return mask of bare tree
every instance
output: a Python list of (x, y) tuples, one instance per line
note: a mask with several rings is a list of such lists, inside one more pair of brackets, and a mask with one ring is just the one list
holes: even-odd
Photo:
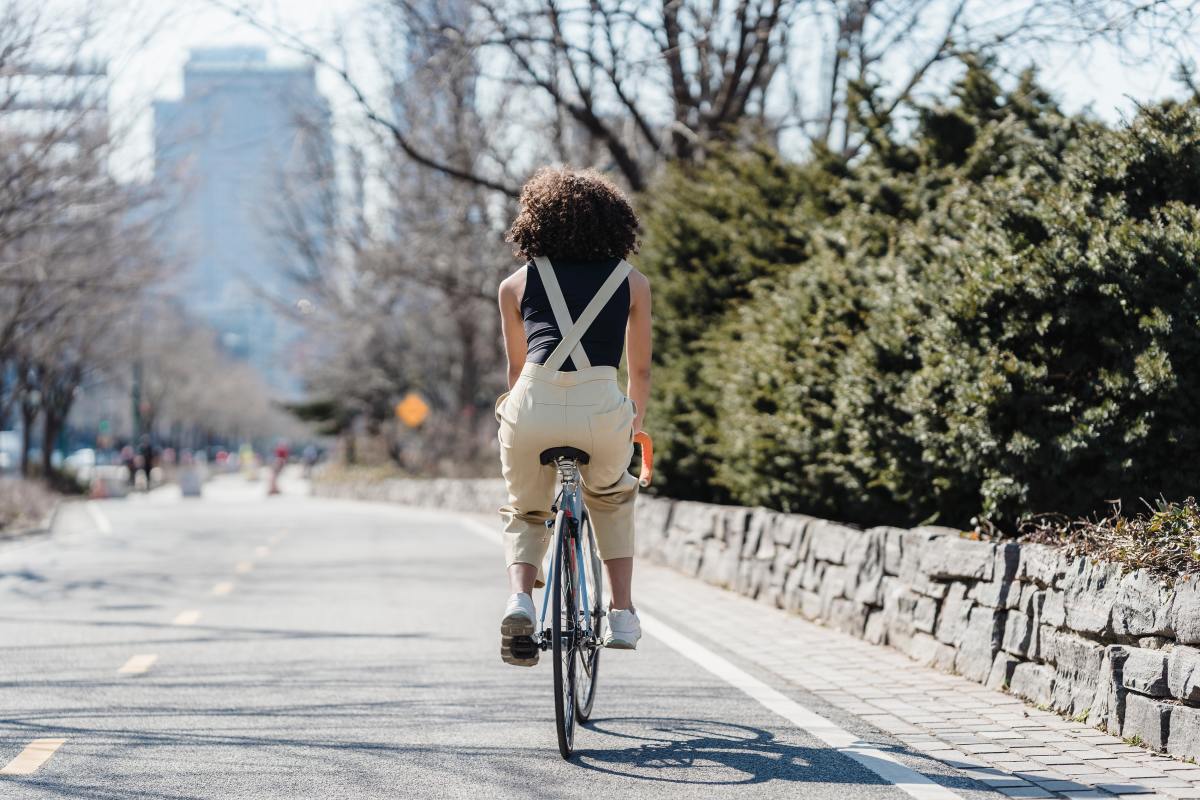
[[(495, 284), (514, 264), (500, 244), (501, 222), (512, 210), (504, 193), (413, 164), (384, 131), (367, 153), (352, 149), (339, 160), (353, 166), (349, 181), (341, 180), (331, 158), (313, 158), (314, 173), (281, 193), (280, 234), (294, 256), (294, 279), (303, 287), (314, 309), (305, 319), (329, 357), (316, 359), (309, 386), (315, 395), (332, 398), (366, 423), (369, 432), (390, 435), (393, 458), (410, 461), (389, 433), (394, 424), (393, 407), (408, 391), (420, 391), (433, 410), (420, 456), (426, 462), (476, 463), (490, 430), (488, 412), (501, 381), (495, 350), (499, 324), (492, 312)], [(405, 8), (389, 7), (379, 19), (376, 57), (388, 81), (391, 114), (413, 128), (413, 143), (460, 172), (478, 172), (509, 160), (505, 145), (494, 137), (508, 121), (483, 112), (475, 99), (481, 72), (474, 53), (456, 38), (408, 40), (408, 48), (396, 52), (394, 42), (411, 32), (411, 17)], [(370, 211), (344, 199), (364, 182), (372, 186), (379, 201)], [(314, 185), (324, 198), (312, 202)]]
[(80, 389), (89, 378), (112, 365), (119, 357), (112, 340), (122, 314), (135, 303), (157, 270), (146, 215), (139, 211), (147, 197), (133, 188), (116, 185), (106, 166), (116, 138), (108, 123), (106, 70), (86, 57), (95, 25), (88, 11), (76, 18), (57, 16), (30, 0), (0, 0), (0, 375), (15, 375), (12, 386), (0, 386), (0, 416), (18, 406), (24, 429), (23, 469), (29, 469), (28, 454), (36, 420), (42, 419), (43, 471), (49, 473), (52, 445), (64, 425)]
[[(1048, 43), (1083, 46), (1100, 40), (1124, 45), (1136, 39), (1155, 43), (1154, 52), (1187, 42), (1196, 29), (1198, 4), (1191, 0), (687, 0), (462, 0), (434, 3), (411, 0), (375, 0), (376, 15), (400, 22), (401, 30), (385, 27), (396, 52), (431, 51), (448, 42), (498, 88), (506, 103), (528, 111), (526, 121), (512, 120), (526, 140), (567, 160), (586, 158), (621, 175), (634, 191), (645, 189), (660, 163), (701, 157), (708, 146), (747, 134), (774, 137), (793, 130), (812, 143), (849, 156), (860, 147), (847, 123), (855, 85), (870, 84), (891, 110), (899, 108), (937, 74), (939, 66), (966, 52), (992, 54), (1024, 67), (1035, 48)], [(419, 167), (513, 197), (520, 182), (511, 162), (477, 161), (467, 166), (430, 146), (423, 118), (405, 115), (374, 98), (344, 62), (293, 34), (267, 24), (238, 0), (209, 0), (273, 34), (280, 41), (332, 70), (372, 123), (384, 130), (399, 154)]]
[[(425, 447), (433, 458), (477, 452), (492, 391), (500, 386), (499, 343), (493, 287), (512, 264), (499, 240), (522, 178), (538, 161), (590, 163), (616, 174), (635, 192), (647, 188), (663, 163), (699, 160), (716, 144), (789, 135), (849, 159), (863, 146), (849, 121), (858, 88), (869, 86), (885, 112), (895, 112), (936, 78), (942, 65), (967, 52), (982, 52), (1020, 63), (1038, 43), (1080, 44), (1144, 34), (1164, 43), (1194, 28), (1193, 2), (1170, 0), (670, 0), (648, 3), (631, 0), (373, 0), (370, 21), (374, 73), (384, 75), (383, 91), (368, 90), (336, 47), (322, 48), (264, 22), (238, 0), (210, 0), (269, 32), (281, 42), (328, 68), (358, 106), (370, 136), (340, 160), (351, 167), (349, 180), (326, 158), (315, 179), (326, 198), (315, 206), (299, 186), (281, 193), (280, 233), (294, 254), (297, 280), (306, 287), (315, 309), (308, 319), (329, 353), (310, 377), (313, 390), (383, 428), (393, 403), (411, 388), (425, 392), (437, 409)], [(371, 210), (343, 202), (366, 185), (378, 202)]]

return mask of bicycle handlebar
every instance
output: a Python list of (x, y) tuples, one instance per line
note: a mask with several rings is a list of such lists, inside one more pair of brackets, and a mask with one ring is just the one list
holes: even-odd
[(644, 488), (649, 486), (651, 482), (653, 474), (653, 445), (651, 437), (643, 431), (637, 433), (634, 437), (634, 442), (641, 444), (641, 468), (639, 478), (639, 485)]

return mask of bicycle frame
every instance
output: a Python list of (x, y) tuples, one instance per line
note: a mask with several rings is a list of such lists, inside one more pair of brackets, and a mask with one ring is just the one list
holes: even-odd
[[(560, 488), (551, 511), (554, 515), (560, 510), (564, 512), (568, 522), (551, 543), (552, 559), (545, 586), (539, 622), (539, 647), (543, 650), (550, 649), (552, 643), (546, 633), (545, 617), (551, 604), (551, 592), (557, 589), (555, 583), (562, 551), (558, 537), (568, 535), (573, 539), (571, 572), (575, 579), (576, 595), (576, 607), (582, 610), (585, 616), (585, 631), (589, 631), (585, 646), (592, 647), (598, 646), (591, 633), (594, 623), (593, 612), (589, 602), (589, 590), (586, 570), (579, 568), (583, 561), (583, 545), (581, 532), (588, 513), (583, 502), (578, 463), (572, 459), (560, 458), (555, 462), (559, 477)], [(588, 537), (595, 536), (588, 525)], [(594, 540), (589, 543), (594, 552), (596, 546)], [(553, 525), (553, 519), (546, 524)]]

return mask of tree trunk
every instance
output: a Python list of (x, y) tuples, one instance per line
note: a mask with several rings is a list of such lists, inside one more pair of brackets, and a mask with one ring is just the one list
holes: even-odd
[(65, 415), (61, 416), (47, 409), (43, 416), (43, 442), (41, 458), (42, 480), (49, 480), (53, 470), (52, 457), (56, 441), (62, 430)]
[(33, 427), (37, 418), (37, 409), (22, 401), (21, 408), (22, 432), (20, 466), (21, 476), (29, 477), (29, 456), (32, 444)]
[(455, 448), (461, 463), (468, 463), (476, 458), (476, 438), (477, 416), (476, 399), (479, 388), (480, 369), (476, 349), (477, 325), (475, 316), (471, 314), (459, 314), (457, 319), (458, 335), (460, 346), (459, 377), (456, 400), (458, 415), (460, 420), (458, 448)]

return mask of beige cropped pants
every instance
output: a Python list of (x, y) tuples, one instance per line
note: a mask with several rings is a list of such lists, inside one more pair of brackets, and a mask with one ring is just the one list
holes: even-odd
[(538, 585), (542, 585), (542, 564), (552, 533), (545, 525), (556, 491), (556, 470), (553, 464), (541, 465), (539, 453), (551, 447), (568, 446), (584, 450), (591, 456), (589, 464), (580, 466), (585, 500), (602, 560), (634, 556), (633, 509), (638, 487), (637, 479), (627, 470), (633, 453), (632, 424), (635, 415), (634, 404), (618, 387), (616, 368), (604, 366), (570, 372), (554, 371), (537, 364), (526, 364), (514, 387), (496, 401), (502, 471), (508, 490), (508, 504), (499, 509), (506, 522), (504, 535), (507, 564), (526, 563), (539, 567)]

